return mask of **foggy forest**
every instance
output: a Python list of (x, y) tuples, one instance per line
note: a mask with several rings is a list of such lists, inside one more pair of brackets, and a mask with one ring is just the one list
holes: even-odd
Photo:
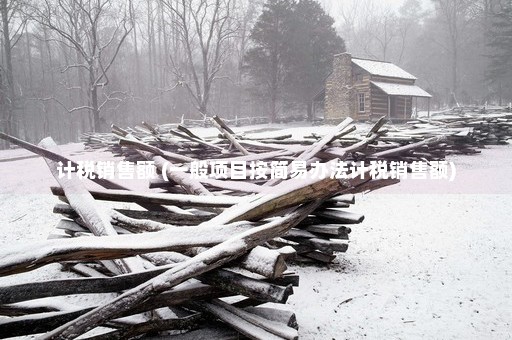
[(108, 131), (110, 123), (128, 127), (143, 120), (153, 123), (169, 123), (187, 119), (201, 120), (214, 115), (225, 117), (265, 117), (274, 122), (290, 117), (312, 120), (311, 99), (321, 88), (332, 67), (332, 55), (346, 51), (355, 56), (393, 62), (418, 77), (418, 84), (433, 95), (432, 109), (462, 105), (506, 105), (512, 98), (512, 2), (508, 0), (417, 0), (393, 1), (366, 0), (356, 1), (333, 0), (51, 0), (0, 0), (1, 27), (0, 92), (0, 130), (32, 142), (51, 134), (59, 143), (77, 141), (81, 133), (88, 131)]

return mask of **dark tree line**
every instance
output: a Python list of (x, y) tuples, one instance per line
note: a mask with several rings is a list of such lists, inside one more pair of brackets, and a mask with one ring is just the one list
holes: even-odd
[(396, 63), (417, 76), (421, 85), (434, 94), (436, 106), (453, 105), (456, 99), (460, 104), (507, 103), (512, 99), (512, 39), (511, 0), (433, 0), (427, 8), (418, 0), (406, 0), (399, 10), (390, 9), (375, 0), (178, 0), (0, 0), (0, 130), (34, 141), (51, 134), (60, 142), (76, 141), (81, 132), (106, 130), (111, 122), (124, 126), (137, 124), (142, 120), (157, 123), (176, 122), (183, 118), (200, 120), (215, 114), (229, 118), (248, 116), (268, 116), (273, 120), (285, 115), (311, 116), (310, 100), (322, 88), (324, 80), (331, 70), (332, 56), (347, 49), (356, 56), (388, 60)]
[(287, 103), (300, 104), (299, 110), (306, 111), (308, 118), (312, 118), (311, 100), (316, 92), (320, 91), (326, 77), (332, 69), (332, 55), (345, 51), (344, 40), (337, 35), (334, 26), (334, 19), (325, 13), (320, 4), (312, 0), (295, 1), (291, 0), (269, 0), (265, 5), (261, 14), (251, 32), (252, 46), (247, 53), (246, 62), (248, 73), (253, 84), (260, 89), (261, 95), (268, 98), (270, 106), (270, 116), (273, 121), (280, 110), (279, 106)]
[[(344, 0), (339, 8), (332, 8), (331, 13), (338, 21), (338, 32), (345, 38), (349, 51), (354, 55), (376, 59), (383, 59), (397, 64), (418, 77), (419, 84), (433, 94), (434, 109), (440, 109), (456, 105), (508, 104), (512, 99), (512, 87), (510, 81), (510, 60), (508, 56), (512, 48), (509, 32), (511, 23), (510, 16), (510, 0), (405, 0), (402, 6), (397, 9), (391, 8), (379, 0)], [(332, 4), (332, 0), (323, 1)]]
[(488, 66), (486, 76), (491, 88), (492, 93), (499, 98), (499, 105), (504, 105), (504, 99), (512, 99), (512, 1), (507, 1), (488, 8), (489, 20), (489, 26), (487, 35), (488, 39), (489, 55), (490, 62)]
[[(318, 88), (329, 71), (332, 54), (344, 50), (343, 40), (336, 35), (333, 19), (324, 12), (319, 4), (312, 0), (286, 1), (212, 0), (39, 0), (0, 0), (2, 56), (0, 60), (1, 130), (34, 141), (50, 133), (61, 142), (76, 140), (80, 132), (107, 130), (109, 122), (130, 126), (143, 119), (157, 123), (179, 121), (182, 117), (196, 119), (217, 114), (230, 118), (236, 116), (269, 116), (273, 119), (287, 107), (299, 107), (307, 113), (307, 99)], [(255, 60), (257, 48), (270, 39), (282, 39), (283, 45), (278, 47), (278, 65)], [(257, 96), (263, 84), (255, 75), (265, 75), (276, 68), (274, 90)], [(280, 6), (288, 6), (276, 27), (266, 26), (266, 16)]]

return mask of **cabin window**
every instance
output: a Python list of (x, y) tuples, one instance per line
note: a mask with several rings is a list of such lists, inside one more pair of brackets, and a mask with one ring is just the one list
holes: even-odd
[(358, 96), (358, 104), (359, 112), (365, 112), (365, 94), (363, 93), (359, 93)]

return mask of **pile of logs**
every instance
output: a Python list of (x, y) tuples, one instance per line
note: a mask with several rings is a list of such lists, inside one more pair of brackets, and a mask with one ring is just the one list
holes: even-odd
[[(445, 136), (440, 136), (396, 147), (372, 148), (386, 133), (381, 119), (361, 138), (347, 146), (341, 140), (356, 129), (351, 120), (346, 120), (312, 143), (283, 145), (272, 140), (258, 141), (240, 138), (219, 117), (211, 120), (223, 137), (212, 140), (203, 139), (184, 127), (164, 132), (149, 124), (130, 131), (113, 126), (113, 135), (89, 135), (89, 144), (108, 145), (116, 152), (132, 160), (143, 159), (153, 162), (162, 177), (149, 185), (166, 191), (138, 192), (93, 173), (89, 179), (95, 183), (93, 189), (75, 175), (59, 177), (58, 164), (78, 164), (63, 156), (51, 138), (45, 139), (37, 146), (0, 133), (0, 137), (42, 156), (59, 185), (50, 189), (63, 202), (56, 205), (53, 211), (63, 217), (48, 240), (4, 246), (1, 251), (0, 276), (15, 275), (57, 262), (83, 277), (70, 279), (28, 282), (0, 287), (0, 335), (7, 337), (41, 333), (41, 339), (101, 338), (124, 339), (165, 331), (179, 339), (215, 338), (234, 339), (241, 335), (256, 339), (297, 339), (298, 333), (294, 312), (261, 305), (268, 302), (284, 304), (299, 282), (299, 276), (287, 268), (286, 261), (325, 263), (332, 262), (337, 253), (347, 251), (350, 226), (363, 221), (363, 216), (347, 210), (354, 202), (354, 195), (397, 183), (396, 179), (371, 177), (369, 166), (350, 170), (348, 178), (340, 179), (312, 175), (314, 161), (330, 167), (341, 161), (361, 161), (367, 165), (370, 160), (417, 157), (425, 147), (445, 142)], [(193, 178), (190, 173), (174, 169), (196, 160), (214, 161), (218, 159), (254, 161), (303, 161), (308, 165), (306, 177), (242, 181), (229, 179)], [(55, 306), (54, 297), (81, 294), (102, 294), (113, 293), (94, 305), (60, 309)], [(115, 202), (125, 202), (122, 210)]]
[[(152, 125), (145, 122), (140, 126), (123, 130), (115, 126), (111, 134), (83, 134), (81, 138), (87, 149), (96, 149), (107, 148), (116, 156), (122, 156), (131, 162), (145, 159), (136, 149), (135, 141), (123, 137), (128, 134), (145, 144), (146, 151), (152, 151), (151, 146), (159, 149), (163, 157), (171, 161), (178, 162), (207, 159), (216, 160), (231, 158), (232, 154), (228, 150), (233, 149), (242, 154), (234, 160), (259, 161), (291, 161), (294, 155), (302, 152), (326, 137), (314, 133), (301, 139), (293, 139), (291, 134), (276, 135), (272, 137), (252, 137), (247, 133), (235, 133), (218, 117), (213, 117), (212, 124), (220, 130), (220, 134), (209, 138), (201, 138), (182, 125)], [(470, 131), (435, 129), (421, 131), (417, 129), (400, 129), (386, 125), (386, 120), (382, 118), (361, 134), (351, 133), (357, 129), (354, 125), (333, 138), (321, 152), (315, 155), (315, 160), (326, 161), (339, 157), (347, 161), (364, 161), (372, 159), (413, 161), (426, 160), (443, 160), (447, 154), (458, 153), (472, 154), (477, 153), (475, 141), (471, 138)]]
[(441, 127), (454, 130), (469, 130), (471, 136), (474, 140), (476, 145), (480, 146), (485, 145), (501, 145), (508, 144), (508, 140), (512, 139), (512, 113), (508, 112), (504, 112), (486, 113), (486, 114), (463, 111), (457, 111), (459, 114), (453, 115), (434, 116), (430, 121), (429, 125), (432, 130)]

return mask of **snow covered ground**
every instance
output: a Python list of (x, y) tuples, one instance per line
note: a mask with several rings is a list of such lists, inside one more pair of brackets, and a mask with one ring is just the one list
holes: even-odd
[[(288, 302), (297, 315), (303, 339), (415, 339), (419, 338), (442, 339), (512, 339), (512, 181), (510, 174), (512, 167), (512, 146), (498, 146), (483, 150), (481, 155), (449, 157), (457, 167), (456, 181), (408, 180), (366, 195), (358, 195), (356, 204), (350, 209), (365, 214), (366, 218), (362, 224), (353, 226), (349, 250), (328, 268), (294, 267), (301, 275), (301, 285)], [(18, 150), (0, 151), (0, 246), (44, 238), (52, 231), (60, 218), (51, 212), (57, 199), (50, 194), (49, 186), (56, 184), (41, 158), (23, 158), (30, 153)], [(107, 159), (110, 154), (100, 152), (90, 153), (80, 151), (81, 145), (71, 144), (62, 147), (65, 153), (78, 160)], [(20, 276), (15, 280), (44, 279), (64, 276), (57, 265), (51, 265)], [(10, 283), (13, 278), (0, 278), (0, 284)], [(143, 183), (132, 181), (131, 187), (142, 188)], [(321, 128), (314, 127), (318, 134), (322, 134)]]

